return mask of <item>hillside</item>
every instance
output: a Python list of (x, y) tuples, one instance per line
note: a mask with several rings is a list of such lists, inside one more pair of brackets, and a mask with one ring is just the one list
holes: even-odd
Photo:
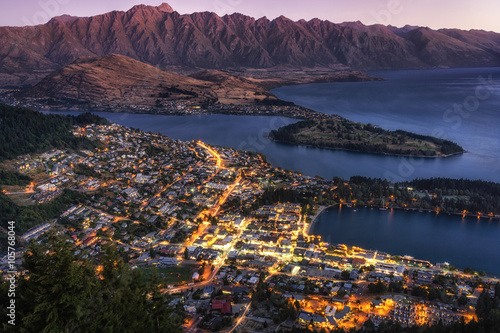
[(273, 140), (284, 143), (306, 145), (322, 148), (337, 149), (343, 149), (355, 151), (381, 154), (428, 157), (443, 157), (464, 152), (463, 148), (450, 141), (403, 131), (389, 131), (370, 125), (356, 123), (346, 120), (342, 121), (330, 120), (321, 121), (313, 120), (307, 120), (279, 128), (271, 132), (270, 136)]
[(218, 102), (224, 104), (253, 104), (256, 102), (266, 102), (278, 101), (278, 99), (272, 94), (259, 82), (236, 76), (223, 72), (215, 70), (206, 70), (190, 75), (189, 77), (206, 82), (210, 82), (210, 86), (211, 90), (216, 97)]
[(328, 69), (417, 69), (421, 68), (495, 66), (500, 66), (500, 34), (476, 30), (466, 31), (449, 29), (433, 30), (428, 28), (407, 26), (403, 28), (379, 25), (366, 26), (359, 22), (350, 22), (338, 24), (317, 19), (293, 21), (283, 16), (270, 20), (265, 17), (257, 19), (237, 13), (220, 17), (216, 13), (206, 12), (181, 15), (166, 4), (157, 7), (142, 5), (135, 6), (126, 12), (116, 11), (97, 16), (80, 18), (64, 15), (53, 19), (43, 25), (23, 27), (0, 27), (0, 86), (34, 84), (53, 71), (69, 64), (83, 56), (96, 57), (111, 54), (121, 54), (162, 69), (192, 72), (201, 69), (279, 69), (283, 72), (288, 70), (320, 67)]
[(259, 83), (216, 71), (206, 71), (190, 76), (186, 76), (164, 71), (152, 66), (122, 55), (108, 55), (101, 57), (83, 57), (49, 75), (33, 87), (22, 93), (21, 98), (55, 106), (76, 106), (82, 109), (116, 109), (122, 107), (133, 108), (160, 108), (166, 104), (185, 105), (198, 105), (218, 103), (227, 104), (237, 104), (272, 103), (279, 100)]
[(19, 155), (37, 153), (55, 148), (64, 149), (73, 149), (90, 148), (95, 147), (95, 144), (87, 139), (75, 137), (71, 132), (73, 125), (81, 125), (91, 123), (95, 123), (104, 124), (108, 121), (95, 115), (83, 114), (76, 117), (51, 114), (47, 115), (31, 110), (0, 104), (0, 161), (14, 158)]
[[(85, 138), (75, 137), (71, 132), (73, 125), (85, 125), (90, 123), (101, 124), (108, 124), (107, 120), (85, 112), (77, 117), (51, 114), (45, 115), (36, 111), (0, 104), (0, 162), (6, 159), (12, 159), (20, 155), (39, 153), (55, 148), (62, 149), (86, 149), (95, 148), (98, 143)], [(83, 200), (85, 196), (79, 193), (64, 190), (64, 193), (49, 204), (32, 206), (18, 206), (6, 195), (0, 193), (0, 251), (5, 250), (7, 236), (6, 232), (7, 222), (12, 220), (16, 222), (16, 231), (20, 234), (43, 221), (57, 217), (72, 204)], [(24, 185), (31, 180), (30, 177), (9, 171), (0, 170), (0, 192), (3, 185)]]

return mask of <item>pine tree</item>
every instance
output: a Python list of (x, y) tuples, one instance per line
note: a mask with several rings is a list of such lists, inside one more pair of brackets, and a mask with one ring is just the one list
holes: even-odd
[[(122, 256), (115, 246), (105, 246), (98, 266), (91, 260), (75, 254), (75, 248), (68, 238), (50, 235), (46, 244), (31, 243), (24, 259), (24, 267), (29, 271), (28, 276), (19, 280), (17, 314), (22, 322), (15, 328), (15, 332), (80, 332), (84, 333), (115, 332), (132, 333), (145, 331), (150, 332), (181, 333), (180, 319), (168, 305), (168, 298), (161, 294), (159, 277), (153, 273), (149, 280), (144, 277), (139, 269), (131, 270), (129, 265), (124, 262)], [(0, 281), (0, 290), (4, 289), (7, 284)], [(5, 300), (1, 297), (2, 305)]]
[(95, 266), (87, 260), (79, 258), (75, 261), (73, 245), (62, 238), (51, 236), (48, 243), (44, 245), (32, 244), (24, 259), (24, 266), (29, 272), (29, 276), (19, 281), (19, 293), (20, 297), (19, 318), (22, 318), (21, 332), (59, 332), (72, 331), (82, 326), (88, 315), (87, 302), (95, 294), (97, 285), (94, 270)]

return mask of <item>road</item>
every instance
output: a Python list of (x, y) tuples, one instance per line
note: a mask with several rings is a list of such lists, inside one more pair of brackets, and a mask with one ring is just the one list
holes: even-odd
[(31, 194), (36, 192), (34, 191), (27, 191), (11, 192), (5, 191), (4, 194), (7, 195), (25, 194)]
[[(250, 301), (247, 305), (242, 315), (237, 319), (232, 328), (226, 331), (223, 332), (225, 333), (233, 333), (244, 320), (245, 320), (249, 310), (250, 310), (252, 301)], [(267, 282), (275, 273), (276, 272), (272, 272), (264, 281), (265, 282)]]
[(234, 182), (226, 191), (225, 193), (220, 200), (219, 200), (217, 205), (215, 207), (217, 208), (215, 208), (213, 216), (215, 216), (217, 215), (219, 211), (221, 206), (225, 203), (232, 192), (242, 179), (241, 175), (238, 175), (237, 179)]
[(217, 264), (207, 280), (203, 281), (193, 284), (170, 289), (163, 289), (162, 292), (175, 293), (184, 291), (193, 288), (197, 289), (211, 284), (216, 275), (218, 271), (223, 265), (230, 251), (232, 250), (233, 246), (239, 239), (246, 228), (247, 224), (240, 229), (240, 230), (233, 240), (230, 247), (225, 251), (223, 255), (219, 260)]
[(203, 143), (204, 142), (198, 141), (197, 144), (202, 147), (209, 151), (209, 153), (213, 155), (216, 159), (216, 164), (219, 169), (222, 165), (222, 161), (219, 153)]

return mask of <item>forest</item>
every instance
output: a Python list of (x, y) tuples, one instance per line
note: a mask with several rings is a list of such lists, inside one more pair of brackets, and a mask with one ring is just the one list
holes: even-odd
[(91, 123), (100, 124), (107, 124), (107, 120), (89, 113), (84, 113), (76, 116), (49, 114), (45, 114), (27, 109), (0, 104), (0, 161), (7, 159), (12, 159), (22, 154), (40, 153), (54, 148), (63, 149), (72, 149), (93, 148), (97, 144), (85, 138), (75, 137), (71, 132), (73, 125), (86, 125)]
[(338, 186), (334, 192), (338, 202), (355, 202), (360, 205), (380, 206), (384, 204), (388, 207), (401, 208), (409, 208), (439, 211), (445, 213), (457, 213), (469, 215), (475, 215), (491, 216), (500, 215), (500, 184), (481, 180), (454, 179), (444, 178), (416, 179), (412, 181), (398, 183), (394, 183), (381, 179), (356, 176), (350, 178), (348, 183), (339, 178), (335, 178), (334, 182)]
[[(29, 276), (16, 277), (18, 283), (15, 298), (15, 326), (7, 324), (7, 320), (2, 320), (0, 331), (5, 332), (47, 333), (54, 332), (79, 332), (83, 333), (116, 332), (130, 333), (143, 332), (152, 332), (179, 333), (183, 332), (181, 325), (184, 316), (182, 308), (173, 308), (169, 306), (171, 299), (161, 293), (159, 275), (153, 272), (149, 279), (143, 278), (141, 269), (133, 270), (126, 264), (117, 248), (110, 245), (104, 246), (104, 250), (97, 263), (84, 252), (75, 256), (76, 246), (64, 236), (49, 235), (48, 242), (42, 245), (34, 242), (30, 244), (24, 256), (23, 267), (29, 271)], [(12, 298), (8, 296), (10, 283), (0, 277), (0, 314), (2, 318), (7, 318), (8, 305)]]
[(0, 185), (17, 186), (25, 186), (29, 184), (31, 182), (31, 178), (29, 176), (18, 173), (17, 172), (0, 170)]

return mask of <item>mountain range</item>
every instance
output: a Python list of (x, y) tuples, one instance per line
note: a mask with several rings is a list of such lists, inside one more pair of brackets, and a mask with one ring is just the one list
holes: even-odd
[(454, 29), (433, 30), (428, 28), (407, 26), (402, 28), (380, 25), (366, 26), (359, 22), (350, 22), (338, 24), (318, 19), (293, 21), (283, 16), (270, 20), (265, 17), (257, 19), (237, 13), (223, 16), (208, 11), (182, 15), (175, 11), (167, 4), (156, 6), (137, 5), (125, 12), (117, 11), (90, 17), (59, 16), (42, 25), (22, 27), (0, 27), (0, 85), (29, 85), (34, 84), (53, 71), (71, 63), (82, 56), (93, 57), (111, 54), (121, 54), (162, 69), (193, 72), (198, 69), (254, 68), (265, 69), (281, 67), (288, 68), (307, 68), (320, 67), (333, 69), (344, 68), (363, 70), (496, 66), (500, 66), (500, 34), (478, 30), (465, 31)]

